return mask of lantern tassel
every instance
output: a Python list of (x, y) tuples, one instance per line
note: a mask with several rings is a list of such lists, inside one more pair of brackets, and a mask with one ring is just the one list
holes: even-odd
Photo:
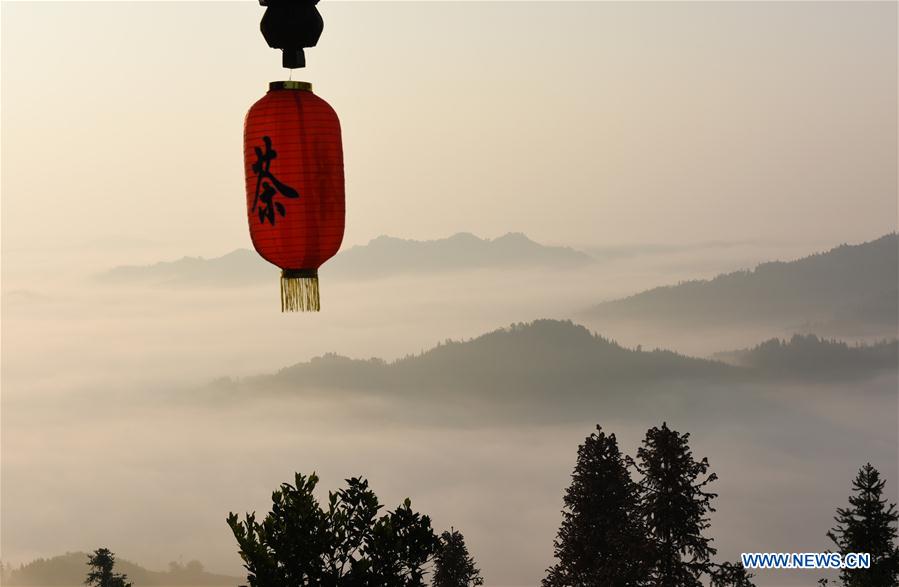
[(320, 311), (319, 285), (317, 272), (289, 270), (283, 270), (281, 278), (281, 308), (283, 312)]

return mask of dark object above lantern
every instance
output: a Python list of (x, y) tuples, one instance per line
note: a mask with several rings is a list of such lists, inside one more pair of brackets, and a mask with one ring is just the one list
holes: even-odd
[(283, 67), (292, 69), (306, 67), (304, 48), (313, 47), (317, 44), (323, 30), (323, 20), (316, 6), (319, 0), (259, 0), (260, 5), (267, 7), (260, 24), (262, 34), (270, 47), (283, 50), (282, 63)]

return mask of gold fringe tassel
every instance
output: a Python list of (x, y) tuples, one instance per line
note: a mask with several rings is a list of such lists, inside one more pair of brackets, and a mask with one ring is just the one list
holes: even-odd
[(280, 281), (281, 287), (281, 306), (282, 312), (314, 311), (320, 311), (319, 281), (317, 276), (311, 277), (285, 277), (283, 274)]

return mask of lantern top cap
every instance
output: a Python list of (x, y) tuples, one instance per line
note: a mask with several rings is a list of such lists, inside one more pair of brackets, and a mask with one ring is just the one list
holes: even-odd
[(289, 90), (312, 91), (312, 83), (301, 81), (284, 81), (274, 81), (269, 83), (269, 91), (282, 90)]

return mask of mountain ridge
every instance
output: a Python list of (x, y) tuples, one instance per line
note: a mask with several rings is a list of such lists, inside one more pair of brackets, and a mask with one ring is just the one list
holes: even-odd
[[(40, 558), (5, 573), (3, 580), (4, 585), (28, 587), (69, 587), (82, 584), (87, 573), (88, 554), (84, 552), (69, 552), (48, 559)], [(198, 561), (192, 561), (183, 566), (176, 563), (170, 563), (170, 571), (152, 571), (128, 560), (116, 557), (115, 571), (126, 574), (129, 580), (139, 587), (145, 586), (188, 587), (219, 587), (232, 586), (244, 580), (237, 577), (206, 572)]]
[[(383, 235), (370, 240), (368, 244), (351, 247), (339, 253), (321, 270), (330, 277), (371, 279), (408, 274), (426, 274), (488, 268), (569, 267), (584, 266), (594, 261), (589, 255), (568, 247), (544, 245), (532, 240), (522, 233), (507, 233), (494, 239), (482, 238), (466, 232), (460, 232), (445, 238), (432, 240), (404, 239)], [(278, 269), (248, 249), (238, 249), (215, 258), (185, 257), (172, 261), (161, 261), (151, 265), (129, 265), (115, 267), (93, 277), (97, 282), (108, 284), (196, 285), (201, 286), (242, 286), (265, 282), (277, 275)]]
[[(237, 383), (227, 380), (232, 385), (283, 392), (308, 390), (373, 391), (412, 397), (427, 397), (434, 393), (473, 398), (488, 396), (492, 399), (540, 401), (550, 396), (556, 399), (586, 397), (608, 392), (666, 386), (678, 382), (731, 384), (789, 379), (819, 379), (823, 371), (817, 367), (824, 362), (843, 367), (842, 379), (863, 379), (885, 370), (896, 369), (895, 341), (877, 346), (859, 345), (852, 347), (838, 342), (806, 347), (812, 350), (792, 369), (783, 369), (784, 361), (740, 362), (727, 353), (711, 359), (696, 358), (661, 349), (627, 348), (569, 320), (540, 319), (529, 323), (517, 323), (462, 341), (445, 341), (425, 351), (388, 362), (378, 358), (356, 359), (330, 353), (282, 368), (275, 373), (244, 378)], [(774, 354), (792, 352), (793, 346), (773, 348)]]
[(812, 334), (796, 334), (788, 339), (772, 338), (751, 348), (716, 353), (713, 358), (737, 366), (760, 369), (786, 377), (796, 376), (808, 378), (829, 380), (851, 378), (860, 373), (879, 371), (895, 367), (899, 350), (899, 344), (896, 339), (884, 340), (868, 345), (850, 345), (845, 342), (833, 339), (824, 339)]
[(489, 386), (495, 393), (532, 392), (552, 388), (554, 383), (566, 378), (587, 385), (601, 380), (605, 383), (627, 383), (654, 380), (661, 376), (693, 378), (719, 375), (735, 368), (713, 361), (683, 356), (671, 351), (627, 349), (570, 321), (542, 319), (498, 329), (464, 341), (448, 340), (426, 351), (388, 362), (378, 359), (357, 360), (331, 354), (281, 369), (269, 381), (275, 383), (351, 386), (365, 382), (366, 387), (396, 390), (447, 388), (462, 390), (477, 390)]
[(662, 325), (730, 327), (744, 322), (777, 324), (788, 329), (821, 329), (840, 324), (875, 325), (887, 335), (895, 331), (899, 302), (899, 238), (896, 233), (890, 233), (877, 239), (854, 245), (845, 244), (792, 261), (773, 261), (760, 264), (753, 269), (725, 273), (710, 279), (684, 281), (674, 285), (659, 286), (627, 297), (600, 303), (586, 309), (577, 315), (595, 322), (606, 320), (629, 320)]

